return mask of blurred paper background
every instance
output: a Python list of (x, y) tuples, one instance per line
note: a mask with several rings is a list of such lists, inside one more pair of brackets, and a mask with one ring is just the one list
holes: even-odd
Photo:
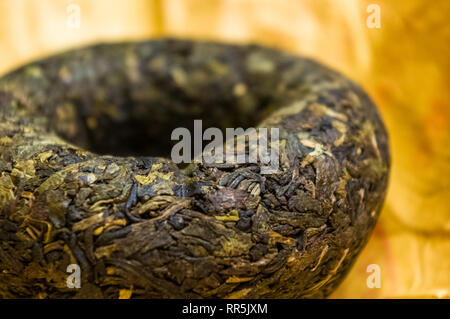
[[(72, 47), (99, 41), (114, 41), (166, 36), (172, 36), (265, 44), (312, 57), (342, 72), (362, 85), (378, 105), (390, 133), (393, 164), (387, 201), (379, 222), (368, 244), (349, 275), (331, 298), (435, 298), (450, 297), (450, 40), (450, 2), (446, 0), (432, 1), (418, 0), (208, 0), (0, 0), (0, 74), (28, 61)], [(366, 268), (372, 264), (379, 264), (381, 272), (381, 288), (369, 288), (366, 282), (369, 275)], [(367, 22), (373, 12), (371, 5), (376, 5), (380, 14), (380, 28), (370, 28)], [(72, 22), (79, 16), (79, 28)]]

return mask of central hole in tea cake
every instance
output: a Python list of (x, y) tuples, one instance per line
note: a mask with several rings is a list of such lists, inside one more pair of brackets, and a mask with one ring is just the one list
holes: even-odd
[[(257, 99), (251, 100), (250, 109), (243, 107), (243, 103), (230, 92), (223, 90), (209, 91), (197, 99), (187, 98), (183, 92), (161, 91), (154, 95), (150, 93), (143, 99), (133, 99), (127, 91), (122, 92), (121, 96), (114, 95), (107, 101), (71, 101), (73, 106), (71, 110), (63, 109), (57, 110), (57, 117), (52, 125), (57, 128), (59, 135), (74, 144), (101, 155), (126, 156), (151, 156), (170, 157), (172, 147), (179, 141), (171, 141), (171, 135), (173, 130), (179, 127), (187, 128), (191, 133), (191, 155), (195, 155), (193, 151), (194, 140), (194, 120), (202, 120), (202, 134), (208, 127), (216, 127), (221, 129), (225, 139), (225, 128), (241, 128), (255, 127), (263, 116), (257, 110), (264, 102)], [(204, 146), (210, 141), (202, 141)]]

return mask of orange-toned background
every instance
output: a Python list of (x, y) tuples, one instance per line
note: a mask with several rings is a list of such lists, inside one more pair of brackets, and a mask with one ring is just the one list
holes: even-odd
[[(313, 57), (341, 71), (363, 85), (378, 105), (390, 133), (393, 162), (390, 186), (384, 211), (371, 239), (348, 277), (332, 297), (343, 298), (450, 297), (450, 145), (450, 2), (445, 0), (435, 1), (415, 0), (224, 0), (0, 0), (0, 73), (36, 58), (71, 47), (98, 41), (115, 41), (123, 39), (139, 39), (167, 35), (244, 42), (250, 41), (266, 44)], [(367, 6), (373, 2), (381, 7), (381, 29), (371, 29), (366, 26)], [(368, 264), (378, 264), (381, 268), (381, 288), (369, 289), (366, 284)], [(81, 29), (70, 29), (66, 23), (69, 15), (66, 11), (69, 4), (78, 4), (81, 9)]]

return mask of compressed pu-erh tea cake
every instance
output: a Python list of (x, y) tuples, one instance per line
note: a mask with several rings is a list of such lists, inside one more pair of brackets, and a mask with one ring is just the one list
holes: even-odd
[[(359, 86), (340, 74), (312, 60), (255, 45), (242, 46), (207, 42), (164, 39), (145, 42), (97, 45), (70, 51), (25, 66), (2, 77), (0, 86), (0, 298), (117, 298), (124, 292), (133, 298), (299, 298), (326, 297), (341, 282), (367, 241), (379, 215), (386, 192), (390, 162), (387, 133), (374, 104)], [(202, 119), (204, 127), (231, 128), (244, 127), (279, 128), (279, 163), (277, 172), (263, 175), (260, 162), (239, 164), (193, 162), (188, 165), (177, 165), (170, 159), (172, 131), (179, 126), (193, 130), (194, 119)], [(68, 285), (69, 265), (79, 265), (81, 278), (78, 287)]]

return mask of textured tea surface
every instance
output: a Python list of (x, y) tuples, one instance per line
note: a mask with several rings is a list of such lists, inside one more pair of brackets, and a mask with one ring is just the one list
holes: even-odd
[[(244, 297), (248, 298), (321, 297), (328, 295), (342, 279), (365, 244), (383, 203), (390, 163), (386, 131), (372, 102), (359, 87), (339, 74), (312, 61), (257, 46), (235, 46), (184, 41), (163, 40), (145, 43), (104, 45), (77, 50), (26, 66), (1, 79), (0, 165), (1, 235), (0, 258), (0, 292), (3, 297), (97, 297), (116, 298), (126, 290), (134, 297)], [(280, 127), (280, 174), (260, 175), (260, 165), (212, 166), (193, 164), (182, 170), (164, 157), (168, 152), (171, 129), (180, 126), (191, 127), (194, 118), (202, 118), (209, 127)], [(82, 288), (78, 290), (66, 288), (66, 267), (73, 262), (82, 267)], [(138, 157), (115, 157), (96, 153)]]

